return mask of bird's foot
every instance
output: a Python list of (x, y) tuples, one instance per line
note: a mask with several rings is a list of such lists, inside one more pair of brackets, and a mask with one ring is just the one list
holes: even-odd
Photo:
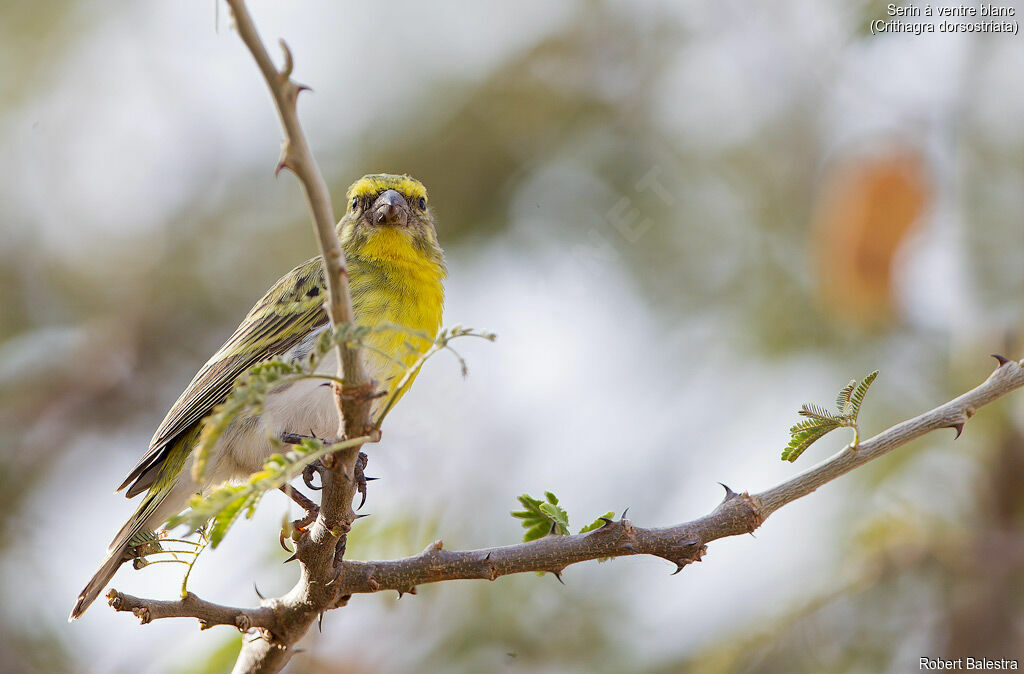
[(292, 527), (297, 530), (304, 531), (315, 520), (319, 513), (319, 505), (299, 492), (289, 485), (285, 485), (279, 489), (287, 495), (307, 513), (304, 516), (292, 522)]

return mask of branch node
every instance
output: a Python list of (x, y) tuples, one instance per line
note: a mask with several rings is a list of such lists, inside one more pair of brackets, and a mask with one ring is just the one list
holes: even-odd
[(123, 595), (113, 588), (107, 593), (108, 604), (116, 611), (121, 611), (125, 609), (125, 603)]
[(237, 629), (241, 632), (247, 632), (252, 626), (252, 622), (248, 615), (242, 613), (236, 617), (234, 622)]
[[(744, 492), (733, 498), (722, 502), (718, 508), (723, 508), (726, 504), (730, 504), (729, 508), (740, 508), (739, 516), (746, 518), (746, 529), (745, 533), (752, 533), (763, 524), (767, 516), (762, 512), (762, 505), (760, 501), (757, 497), (751, 496), (748, 492)], [(700, 541), (695, 539), (690, 545), (698, 544)]]
[(151, 613), (148, 607), (136, 607), (132, 609), (132, 614), (139, 618), (140, 624), (144, 625), (150, 623), (152, 619)]

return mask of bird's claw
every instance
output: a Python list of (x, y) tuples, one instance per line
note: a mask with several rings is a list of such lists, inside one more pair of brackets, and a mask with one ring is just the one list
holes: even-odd
[(366, 453), (360, 452), (354, 465), (354, 479), (357, 490), (361, 497), (360, 503), (356, 509), (359, 510), (365, 503), (367, 495), (367, 486), (368, 478), (365, 477), (364, 470), (368, 461)]
[[(323, 472), (325, 469), (320, 461), (318, 460), (303, 467), (302, 476), (303, 481), (308, 488), (312, 490), (321, 490), (323, 487)], [(317, 475), (320, 479), (320, 486), (315, 486), (313, 483), (313, 477)]]

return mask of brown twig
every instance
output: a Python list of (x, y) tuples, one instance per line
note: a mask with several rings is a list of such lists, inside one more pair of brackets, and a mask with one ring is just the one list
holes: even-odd
[(204, 601), (189, 591), (182, 599), (174, 601), (164, 601), (138, 598), (112, 589), (107, 595), (109, 605), (118, 611), (132, 612), (144, 625), (156, 619), (183, 617), (198, 619), (203, 630), (218, 625), (230, 625), (243, 632), (253, 629), (266, 630), (273, 626), (275, 619), (275, 610), (271, 606), (249, 609), (245, 609), (225, 606)]
[[(509, 574), (535, 571), (549, 572), (559, 576), (567, 566), (593, 559), (643, 554), (661, 557), (676, 564), (676, 573), (689, 563), (700, 560), (711, 540), (755, 531), (773, 511), (812, 492), (824, 484), (931, 431), (951, 427), (959, 432), (977, 410), (1024, 385), (1024, 368), (1020, 362), (997, 358), (999, 366), (982, 384), (955, 399), (861, 442), (856, 449), (847, 447), (828, 460), (783, 483), (756, 494), (737, 494), (726, 487), (726, 498), (707, 516), (665, 528), (639, 528), (627, 520), (609, 521), (604, 527), (582, 535), (554, 536), (515, 545), (468, 551), (446, 551), (439, 540), (417, 555), (404, 559), (379, 562), (342, 561), (337, 578), (317, 592), (303, 595), (301, 582), (289, 595), (266, 605), (250, 617), (254, 626), (264, 627), (268, 638), (252, 641), (266, 644), (261, 652), (286, 654), (301, 634), (290, 616), (344, 606), (352, 594), (391, 590), (412, 594), (420, 584), (462, 579), (494, 579)], [(252, 611), (219, 607), (194, 599), (187, 602), (159, 602), (118, 595), (123, 600), (117, 610), (145, 612), (143, 621), (165, 617), (189, 616), (210, 622), (212, 615), (219, 618), (211, 624), (233, 624), (234, 616)], [(247, 644), (236, 666), (236, 672), (277, 671), (288, 658), (245, 659), (250, 652)]]

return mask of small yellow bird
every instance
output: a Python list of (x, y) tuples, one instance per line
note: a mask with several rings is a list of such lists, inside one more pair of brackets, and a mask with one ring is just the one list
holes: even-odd
[[(285, 384), (269, 392), (260, 414), (237, 418), (215, 446), (200, 484), (191, 475), (192, 453), (206, 417), (230, 394), (236, 380), (257, 364), (271, 357), (304, 358), (315, 346), (319, 335), (330, 326), (323, 304), (327, 290), (320, 256), (308, 260), (285, 275), (259, 300), (232, 335), (193, 378), (158, 428), (147, 452), (117, 490), (126, 489), (128, 498), (147, 492), (137, 510), (116, 535), (101, 566), (80, 594), (68, 620), (81, 616), (124, 562), (134, 558), (136, 548), (173, 515), (185, 509), (190, 495), (203, 492), (226, 481), (243, 479), (260, 468), (275, 450), (269, 439), (287, 433), (332, 437), (337, 432), (338, 416), (331, 389), (311, 380)], [(337, 228), (348, 266), (355, 323), (368, 326), (393, 324), (404, 329), (371, 331), (362, 352), (368, 376), (390, 395), (404, 373), (432, 342), (409, 334), (410, 330), (434, 337), (441, 325), (446, 269), (423, 184), (407, 175), (373, 174), (357, 180), (347, 191), (348, 208)], [(335, 373), (336, 363), (333, 350), (318, 363), (318, 372)], [(374, 401), (378, 409), (387, 396)]]

